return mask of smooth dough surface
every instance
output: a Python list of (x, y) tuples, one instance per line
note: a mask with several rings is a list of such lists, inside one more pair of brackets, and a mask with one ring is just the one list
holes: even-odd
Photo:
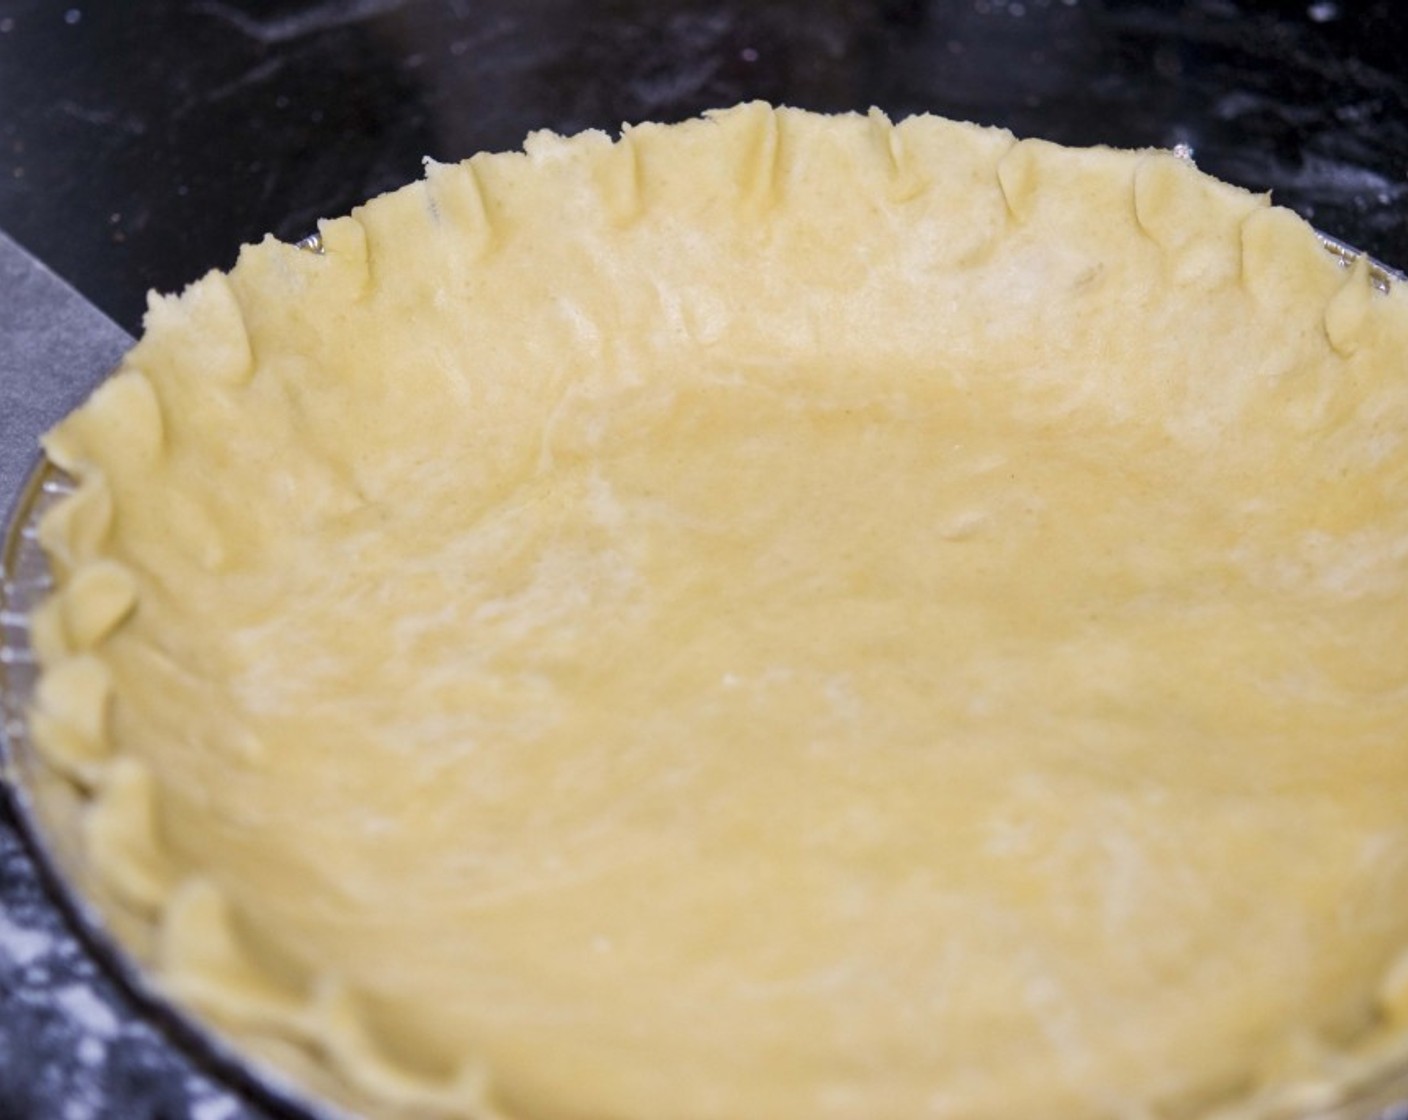
[(266, 241), (176, 299), (157, 300), (124, 370), (48, 438), (48, 451), (83, 487), (44, 528), (62, 588), (36, 627), (47, 670), (34, 730), (54, 761), (93, 791), (90, 837), (118, 892), (164, 928), (161, 973), (175, 993), (221, 1021), (299, 1039), (371, 1099), (421, 1115), (574, 1120), (978, 1120), (1201, 1116), (1335, 1083), (1359, 1056), (1402, 1048), (1408, 922), (1408, 302), (1335, 263), (1300, 221), (1162, 154), (1066, 149), (932, 118), (826, 117), (753, 105), (678, 126), (530, 140), (525, 153), (474, 158), (324, 226), (322, 256)]

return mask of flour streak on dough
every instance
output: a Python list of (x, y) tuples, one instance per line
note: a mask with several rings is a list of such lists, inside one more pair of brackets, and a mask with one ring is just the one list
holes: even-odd
[(303, 1046), (373, 1113), (545, 1120), (868, 1120), (1247, 1116), (1342, 1089), (1408, 1050), (1408, 576), (1406, 296), (1373, 292), (1363, 269), (1341, 272), (1301, 221), (1162, 154), (1068, 149), (934, 118), (826, 117), (752, 104), (683, 125), (530, 140), (525, 152), (475, 157), (324, 226), (321, 257), (267, 240), (176, 299), (154, 299), (147, 333), (114, 381), (46, 438), (50, 454), (82, 487), (43, 527), (62, 580), (44, 627), (45, 685), (34, 733), (56, 764), (92, 786), (97, 862), (164, 926), (162, 978), (213, 1020)]

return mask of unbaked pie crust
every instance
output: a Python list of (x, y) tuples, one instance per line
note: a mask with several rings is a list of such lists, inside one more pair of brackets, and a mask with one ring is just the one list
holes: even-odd
[(1336, 263), (1302, 220), (1163, 153), (1072, 149), (932, 117), (824, 116), (752, 104), (679, 125), (529, 138), (523, 153), (477, 156), (322, 225), (320, 255), (268, 240), (174, 298), (152, 298), (143, 341), (44, 447), (79, 486), (41, 525), (59, 588), (33, 621), (44, 670), (31, 728), (48, 761), (88, 792), (87, 851), (108, 887), (161, 930), (157, 980), (176, 1000), (245, 1035), (289, 1039), (387, 1115), (544, 1120), (989, 1120), (1252, 1116), (1328, 1101), (1408, 1050), (1408, 298)]

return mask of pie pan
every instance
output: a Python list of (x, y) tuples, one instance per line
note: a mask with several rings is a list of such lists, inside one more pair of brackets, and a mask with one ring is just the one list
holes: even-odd
[[(42, 708), (44, 695), (30, 653), (27, 620), (49, 589), (48, 574), (38, 548), (36, 525), (41, 516), (68, 493), (67, 479), (43, 465), (34, 474), (13, 517), (4, 555), (3, 612), (4, 633), (3, 686), (7, 764), (13, 781), (12, 797), (38, 859), (46, 868), (69, 913), (125, 984), (204, 1053), (276, 1106), (327, 1116), (292, 1085), (309, 1086), (313, 1096), (333, 1099), (332, 1107), (362, 1108), (364, 1103), (317, 1079), (316, 1064), (302, 1061), (297, 1047), (256, 1054), (256, 1063), (268, 1059), (281, 1068), (292, 1065), (291, 1080), (264, 1071), (261, 1064), (248, 1064), (220, 1035), (168, 1007), (159, 984), (148, 978), (156, 950), (153, 935), (141, 921), (127, 922), (105, 895), (106, 888), (75, 841), (81, 807), (81, 793), (53, 776), (38, 758), (25, 718), (37, 695)], [(1373, 1060), (1356, 1066), (1356, 1076), (1337, 1076), (1335, 1084), (1278, 1095), (1275, 1111), (1258, 1110), (1256, 1116), (1321, 1117), (1330, 1120), (1366, 1120), (1394, 1107), (1408, 1091), (1408, 1077), (1397, 1051), (1379, 1050)], [(1360, 265), (1357, 273), (1385, 292), (1397, 281), (1387, 269)], [(1357, 257), (1350, 249), (1326, 239), (1325, 248), (1347, 266)], [(1353, 1102), (1344, 1098), (1353, 1089)], [(1316, 256), (1312, 243), (1306, 251)]]
[[(291, 1047), (256, 1056), (166, 997), (147, 971), (153, 950), (151, 926), (138, 920), (124, 921), (121, 906), (96, 907), (106, 890), (87, 862), (75, 838), (83, 800), (73, 785), (41, 761), (28, 730), (27, 717), (38, 675), (28, 638), (28, 615), (53, 588), (49, 567), (38, 541), (38, 524), (42, 515), (73, 488), (62, 471), (41, 458), (26, 480), (7, 522), (0, 557), (0, 760), (5, 778), (3, 786), (26, 844), (54, 901), (101, 966), (169, 1035), (232, 1086), (280, 1115), (318, 1120), (347, 1120), (359, 1104)], [(1408, 1062), (1367, 1083), (1350, 1100), (1307, 1103), (1306, 1111), (1285, 1114), (1298, 1120), (1401, 1120), (1408, 1115)], [(1396, 271), (1368, 257), (1374, 284), (1385, 292), (1394, 284), (1408, 282)], [(1325, 249), (1347, 267), (1364, 254), (1322, 233)], [(299, 242), (301, 249), (319, 251), (316, 235)], [(317, 1084), (318, 1097), (308, 1095), (309, 1084)]]
[(0, 560), (0, 770), (1, 784), (23, 843), (40, 874), (45, 890), (98, 965), (165, 1035), (235, 1091), (267, 1107), (275, 1115), (310, 1120), (340, 1120), (353, 1114), (332, 1103), (339, 1090), (333, 1084), (320, 1088), (321, 1099), (309, 1095), (306, 1085), (318, 1083), (315, 1069), (303, 1070), (292, 1054), (260, 1061), (166, 997), (150, 975), (153, 929), (119, 906), (101, 908), (107, 892), (77, 843), (83, 799), (76, 787), (39, 759), (26, 722), (38, 675), (28, 636), (28, 616), (52, 587), (48, 566), (37, 539), (38, 518), (73, 488), (61, 471), (43, 459), (32, 470), (21, 489), (5, 529)]

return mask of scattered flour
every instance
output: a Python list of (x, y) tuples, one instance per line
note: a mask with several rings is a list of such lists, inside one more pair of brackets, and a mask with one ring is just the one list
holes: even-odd
[(232, 1098), (228, 1096), (219, 1096), (201, 1100), (194, 1103), (190, 1113), (190, 1120), (234, 1120), (240, 1110), (238, 1103)]
[(12, 922), (0, 911), (0, 957), (19, 968), (24, 968), (52, 952), (54, 948), (53, 938), (46, 932), (30, 929)]
[(77, 1057), (84, 1066), (97, 1066), (103, 1063), (107, 1055), (107, 1048), (100, 1040), (92, 1036), (86, 1036), (79, 1041), (77, 1048)]
[(95, 1105), (91, 1100), (80, 1097), (74, 1097), (65, 1102), (62, 1113), (62, 1120), (96, 1120), (97, 1110)]
[(54, 993), (53, 1000), (75, 1023), (85, 1033), (97, 1039), (114, 1039), (120, 1034), (121, 1026), (113, 1010), (95, 994), (90, 987), (74, 984), (60, 989)]

